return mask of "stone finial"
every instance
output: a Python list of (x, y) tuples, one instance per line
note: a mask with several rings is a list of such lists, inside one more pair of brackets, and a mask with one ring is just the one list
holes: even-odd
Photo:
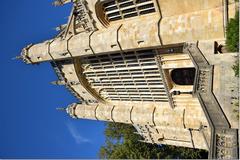
[(54, 6), (62, 6), (63, 4), (61, 0), (55, 0), (53, 3)]
[(59, 81), (54, 81), (50, 82), (51, 84), (56, 85), (63, 85), (67, 84), (63, 81), (61, 81), (57, 80)]
[(66, 111), (66, 108), (60, 107), (58, 108), (56, 108), (56, 110), (61, 111)]
[(53, 3), (54, 6), (61, 6), (67, 3), (72, 2), (72, 0), (55, 0)]
[(22, 60), (23, 58), (21, 55), (19, 56), (15, 56), (17, 57), (12, 58), (12, 60)]
[(63, 31), (66, 27), (68, 25), (64, 24), (62, 25), (61, 25), (57, 27), (56, 26), (56, 31)]

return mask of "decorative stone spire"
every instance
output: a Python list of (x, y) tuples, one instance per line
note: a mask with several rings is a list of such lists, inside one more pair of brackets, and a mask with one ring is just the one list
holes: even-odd
[(67, 83), (63, 81), (58, 81), (60, 80), (56, 81), (52, 81), (51, 84), (56, 85), (65, 85)]
[(71, 0), (55, 0), (53, 3), (54, 6), (61, 6), (67, 3), (69, 3), (73, 1)]
[(12, 60), (22, 60), (23, 58), (21, 55), (19, 56), (15, 56), (17, 57), (12, 58)]
[(66, 28), (67, 24), (62, 24), (64, 25), (61, 25), (57, 27), (56, 26), (56, 31), (62, 31)]
[(66, 111), (66, 108), (60, 107), (61, 108), (56, 108), (56, 110), (61, 111)]

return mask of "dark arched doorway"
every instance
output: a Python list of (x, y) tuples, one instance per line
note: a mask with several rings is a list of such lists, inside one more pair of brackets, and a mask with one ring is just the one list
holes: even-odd
[(173, 82), (178, 85), (192, 85), (194, 84), (195, 72), (195, 68), (183, 68), (179, 69), (174, 69), (171, 73), (171, 77)]

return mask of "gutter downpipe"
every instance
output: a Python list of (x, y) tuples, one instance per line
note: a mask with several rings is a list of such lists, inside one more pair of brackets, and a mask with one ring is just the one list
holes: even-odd
[(224, 18), (223, 16), (224, 20), (223, 18), (224, 22), (224, 29), (225, 33), (224, 31), (225, 34), (225, 38), (226, 36), (226, 31), (228, 23), (228, 17), (229, 19), (228, 14), (228, 0), (223, 0), (223, 8)]

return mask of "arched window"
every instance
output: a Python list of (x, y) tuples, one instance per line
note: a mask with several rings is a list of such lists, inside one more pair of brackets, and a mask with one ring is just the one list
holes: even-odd
[(104, 26), (107, 26), (110, 22), (120, 20), (129, 18), (143, 15), (156, 12), (155, 5), (154, 7), (154, 2), (151, 0), (109, 0), (109, 1), (97, 3), (95, 9), (96, 9), (96, 13), (98, 16), (98, 18)]
[(171, 77), (173, 82), (178, 85), (192, 85), (194, 84), (195, 72), (195, 68), (182, 68), (178, 69), (174, 69), (171, 73)]
[(95, 9), (97, 17), (102, 24), (106, 27), (109, 25), (109, 22), (106, 16), (104, 11), (104, 7), (102, 2), (98, 1), (95, 6)]

